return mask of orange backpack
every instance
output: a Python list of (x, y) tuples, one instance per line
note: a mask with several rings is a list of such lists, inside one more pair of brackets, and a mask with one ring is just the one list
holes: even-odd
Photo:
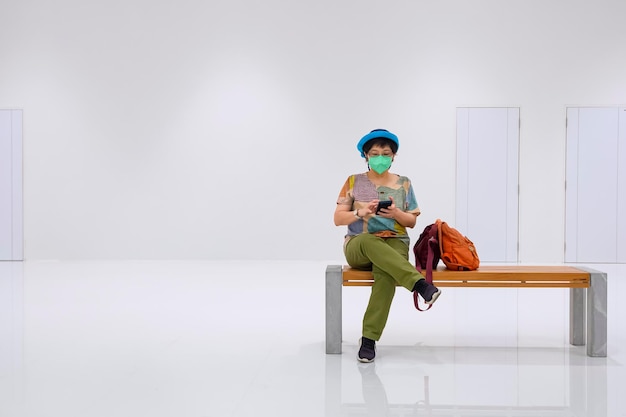
[[(480, 261), (474, 245), (469, 239), (458, 231), (439, 219), (437, 219), (436, 223), (426, 226), (413, 248), (416, 264), (416, 269), (423, 274), (427, 282), (432, 284), (432, 271), (436, 270), (439, 260), (443, 261), (447, 269), (461, 271), (466, 271), (478, 269)], [(418, 297), (418, 293), (414, 292), (414, 303), (416, 308), (421, 311), (426, 311), (419, 307)], [(426, 310), (430, 309), (432, 305), (431, 303)]]
[(449, 270), (466, 271), (478, 269), (480, 262), (476, 249), (472, 241), (455, 229), (451, 227), (446, 223), (438, 219), (437, 221), (438, 237), (441, 259)]

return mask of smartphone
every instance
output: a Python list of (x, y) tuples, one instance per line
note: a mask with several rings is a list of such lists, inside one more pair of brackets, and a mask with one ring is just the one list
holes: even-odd
[(392, 201), (390, 200), (385, 200), (383, 201), (379, 201), (378, 204), (376, 211), (376, 214), (379, 214), (380, 210), (383, 208), (387, 209), (388, 208), (392, 205)]

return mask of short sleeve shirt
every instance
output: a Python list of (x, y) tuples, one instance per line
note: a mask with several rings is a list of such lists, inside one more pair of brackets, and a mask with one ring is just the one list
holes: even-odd
[[(377, 186), (370, 181), (365, 172), (348, 177), (339, 194), (336, 204), (349, 205), (352, 211), (367, 207), (369, 202), (375, 199), (382, 200), (387, 200), (392, 197), (397, 207), (406, 212), (420, 215), (420, 210), (410, 181), (407, 177), (399, 176), (397, 182), (392, 187), (384, 186)], [(406, 240), (408, 245), (409, 238), (406, 228), (394, 220), (371, 214), (349, 225), (346, 239), (362, 233), (370, 233), (382, 237), (397, 237)]]

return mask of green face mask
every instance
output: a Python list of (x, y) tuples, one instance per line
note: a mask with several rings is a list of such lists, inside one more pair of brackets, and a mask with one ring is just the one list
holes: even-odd
[(390, 156), (380, 155), (376, 155), (378, 156), (373, 156), (369, 158), (368, 163), (369, 163), (369, 167), (379, 174), (381, 174), (386, 171), (391, 167), (392, 162), (392, 158)]

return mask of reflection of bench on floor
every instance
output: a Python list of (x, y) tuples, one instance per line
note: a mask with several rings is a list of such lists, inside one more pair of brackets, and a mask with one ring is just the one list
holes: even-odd
[[(518, 417), (538, 416), (565, 417), (574, 417), (578, 414), (569, 407), (531, 406), (477, 406), (455, 405), (446, 406), (442, 405), (427, 405), (420, 403), (413, 405), (406, 405), (390, 404), (385, 410), (385, 416), (395, 417), (424, 416), (442, 417), (447, 416), (454, 417), (461, 416), (474, 415), (484, 417)], [(364, 404), (341, 404), (341, 416), (369, 416), (373, 415), (368, 407)]]
[[(364, 364), (344, 360), (336, 355), (326, 355), (325, 374), (325, 416), (382, 416), (397, 417), (420, 416), (442, 417), (475, 416), (511, 417), (534, 416), (569, 417), (582, 416), (609, 416), (607, 398), (607, 368), (605, 359), (588, 358), (575, 351), (563, 353), (559, 349), (541, 350), (555, 354), (547, 364), (556, 369), (562, 368), (563, 397), (548, 395), (549, 400), (557, 400), (555, 405), (540, 404), (547, 386), (524, 376), (520, 369), (534, 364), (521, 364), (518, 359), (524, 348), (507, 349), (491, 348), (496, 357), (502, 356), (496, 352), (511, 352), (507, 364), (518, 368), (517, 372), (490, 373), (489, 378), (493, 384), (504, 384), (508, 387), (515, 387), (509, 404), (502, 404), (503, 398), (489, 395), (474, 398), (474, 404), (453, 403), (448, 404), (431, 401), (431, 394), (440, 399), (456, 397), (455, 390), (465, 391), (459, 396), (467, 398), (467, 393), (457, 379), (448, 380), (441, 374), (431, 382), (428, 375), (423, 375), (423, 394), (417, 391), (418, 384), (408, 384), (415, 389), (408, 396), (414, 400), (405, 404), (389, 403), (386, 388), (376, 373), (376, 363)], [(364, 402), (342, 402), (343, 380), (343, 372), (353, 366), (357, 368), (361, 378), (361, 390)], [(494, 365), (490, 359), (477, 360), (469, 368), (477, 376), (481, 374), (484, 366)], [(385, 368), (392, 373), (387, 376), (393, 380), (399, 375), (406, 384), (407, 368)], [(450, 348), (435, 348), (443, 351), (442, 358), (453, 356)], [(527, 349), (523, 356), (536, 355), (535, 348)], [(480, 393), (489, 392), (489, 387), (474, 388)], [(354, 393), (355, 381), (353, 376), (348, 383)], [(464, 371), (468, 373), (468, 364), (463, 364)], [(478, 402), (481, 398), (489, 402), (485, 404)], [(437, 372), (438, 364), (430, 368)], [(355, 364), (346, 368), (345, 363)], [(418, 372), (424, 372), (422, 367)]]
[[(439, 287), (467, 287), (522, 288), (536, 287), (551, 288), (570, 288), (570, 344), (578, 346), (587, 344), (587, 356), (607, 357), (607, 273), (581, 267), (561, 266), (524, 266), (520, 265), (492, 266), (481, 266), (477, 271), (453, 271), (441, 268), (433, 272), (433, 282)], [(328, 265), (326, 271), (326, 354), (341, 353), (342, 331), (342, 286), (371, 286), (373, 282), (372, 272), (368, 271), (356, 270), (347, 266), (335, 265)]]
[[(563, 397), (564, 405), (541, 405), (533, 401), (528, 401), (534, 405), (520, 405), (519, 392), (529, 393), (528, 388), (533, 387), (539, 392), (546, 389), (543, 385), (527, 381), (531, 387), (521, 388), (519, 383), (510, 385), (518, 388), (517, 402), (508, 405), (482, 404), (439, 404), (431, 402), (430, 393), (450, 394), (452, 381), (442, 382), (441, 378), (437, 379), (438, 383), (430, 385), (428, 376), (424, 376), (424, 390), (423, 397), (416, 391), (414, 395), (422, 398), (410, 404), (388, 403), (386, 388), (376, 373), (375, 364), (367, 364), (365, 371), (361, 370), (361, 387), (364, 403), (342, 403), (342, 361), (335, 356), (326, 356), (326, 390), (325, 407), (327, 416), (382, 416), (397, 417), (420, 416), (445, 417), (472, 416), (514, 417), (543, 416), (562, 417), (587, 416), (607, 416), (607, 377), (606, 366), (593, 366), (590, 372), (585, 365), (563, 370), (565, 387), (569, 389), (569, 394)], [(492, 398), (495, 403), (501, 402), (502, 398)], [(402, 377), (406, 375), (403, 369)], [(476, 364), (477, 369), (482, 365)], [(360, 369), (362, 364), (357, 365)]]

